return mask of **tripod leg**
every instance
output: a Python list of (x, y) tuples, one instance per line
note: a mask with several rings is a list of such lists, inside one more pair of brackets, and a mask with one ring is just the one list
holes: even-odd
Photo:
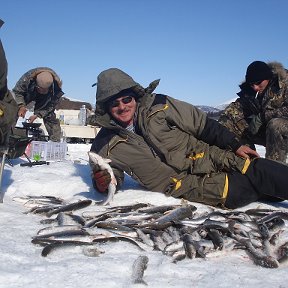
[(32, 163), (32, 162), (26, 153), (24, 151), (24, 155), (30, 164)]
[(0, 203), (3, 203), (4, 195), (4, 191), (2, 189), (2, 182), (3, 172), (5, 164), (6, 153), (3, 153), (1, 164), (0, 171)]

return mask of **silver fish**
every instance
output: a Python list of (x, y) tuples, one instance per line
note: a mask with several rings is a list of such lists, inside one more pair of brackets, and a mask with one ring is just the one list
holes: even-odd
[(176, 241), (169, 244), (164, 248), (163, 253), (167, 255), (172, 255), (173, 253), (182, 249), (183, 251), (183, 246), (184, 244), (182, 240), (178, 240), (180, 241)]
[(103, 205), (108, 205), (113, 200), (116, 189), (117, 181), (115, 177), (112, 169), (110, 165), (108, 164), (112, 161), (109, 159), (107, 159), (102, 157), (96, 153), (91, 151), (88, 152), (89, 160), (100, 167), (100, 170), (107, 170), (111, 176), (111, 181), (108, 187), (108, 193), (107, 197), (104, 201), (100, 202), (96, 203), (98, 204)]
[(81, 236), (85, 236), (89, 235), (89, 233), (83, 229), (82, 229), (78, 227), (78, 229), (73, 226), (74, 227), (67, 227), (59, 226), (62, 228), (61, 230), (57, 229), (53, 231), (48, 231), (48, 233), (41, 233), (33, 237), (32, 239), (36, 241), (40, 239), (40, 240), (44, 238), (47, 239), (47, 238), (51, 238), (66, 237)]
[[(75, 247), (76, 246), (85, 245), (90, 246), (88, 245), (93, 245), (93, 243), (79, 242), (72, 241), (70, 242), (58, 242), (46, 244), (43, 249), (41, 253), (42, 256), (45, 257), (53, 251), (53, 250), (69, 246)], [(85, 255), (87, 254), (82, 253)]]
[(40, 196), (34, 196), (26, 195), (28, 196), (20, 197), (13, 197), (13, 201), (19, 202), (24, 204), (25, 207), (29, 207), (31, 208), (36, 206), (51, 204), (63, 204), (66, 202), (62, 199), (57, 197), (44, 195)]
[(145, 234), (141, 229), (138, 229), (136, 228), (137, 235), (140, 240), (145, 244), (149, 246), (154, 247), (154, 243), (153, 242), (149, 236), (150, 235)]
[(185, 234), (183, 237), (183, 248), (184, 246), (186, 256), (190, 259), (192, 259), (196, 257), (197, 252), (195, 246), (189, 241), (188, 237), (190, 236), (189, 234)]
[(176, 263), (175, 264), (180, 261), (184, 260), (186, 257), (186, 253), (184, 247), (182, 247), (182, 248), (176, 251), (171, 255), (173, 260), (172, 259), (172, 263)]
[(277, 253), (277, 259), (279, 263), (283, 263), (287, 261), (288, 259), (288, 242), (287, 242), (283, 244), (278, 248)]
[(65, 205), (63, 205), (57, 208), (53, 209), (52, 209), (46, 213), (47, 218), (48, 217), (51, 217), (52, 215), (57, 214), (60, 212), (72, 211), (84, 208), (88, 206), (92, 203), (92, 201), (88, 199), (84, 199), (86, 200), (80, 200), (77, 202), (72, 203)]
[(144, 272), (147, 268), (148, 261), (149, 261), (148, 257), (144, 255), (140, 255), (134, 262), (133, 264), (132, 271), (132, 283), (135, 284), (143, 284), (147, 285), (147, 283), (143, 280)]
[(155, 235), (151, 234), (150, 236), (152, 241), (153, 241), (154, 245), (154, 250), (163, 251), (164, 251), (164, 250), (167, 245), (162, 238), (161, 235)]
[(70, 212), (59, 212), (56, 218), (59, 226), (68, 225), (79, 225), (84, 226), (85, 224), (85, 219), (82, 217), (78, 215), (73, 214)]
[(212, 242), (213, 242), (215, 249), (217, 249), (222, 250), (224, 246), (224, 239), (221, 233), (216, 229), (208, 229), (208, 235)]
[(277, 268), (279, 267), (279, 263), (275, 257), (269, 255), (265, 255), (262, 251), (259, 251), (256, 249), (255, 248), (250, 240), (251, 239), (245, 239), (240, 237), (236, 235), (233, 235), (233, 238), (240, 243), (244, 245), (251, 256), (255, 264), (266, 268)]
[[(191, 235), (189, 234), (185, 234), (183, 237), (183, 241), (186, 245), (186, 249), (188, 244), (189, 244), (193, 245), (196, 253), (195, 252), (195, 256), (197, 252), (197, 255), (203, 258), (207, 257), (206, 256), (205, 253), (204, 248), (200, 243), (200, 241), (195, 241)], [(193, 252), (191, 246), (190, 248), (192, 253), (194, 254), (194, 250)], [(194, 256), (192, 255), (191, 255), (192, 257)]]
[(172, 210), (168, 212), (165, 215), (158, 218), (152, 222), (144, 223), (140, 224), (137, 228), (149, 228), (158, 229), (162, 230), (169, 227), (169, 226), (173, 225), (174, 222), (178, 222), (177, 223), (186, 218), (192, 217), (193, 213), (197, 208), (195, 206), (191, 205), (185, 205), (180, 207), (179, 207)]
[(93, 247), (88, 246), (84, 246), (82, 250), (82, 251), (85, 256), (92, 257), (97, 257), (101, 254), (105, 253), (104, 251), (99, 249), (98, 247), (92, 246)]
[(51, 226), (40, 229), (37, 233), (37, 235), (42, 235), (49, 234), (57, 232), (62, 232), (70, 230), (78, 230), (80, 229), (79, 225), (64, 225), (62, 226)]

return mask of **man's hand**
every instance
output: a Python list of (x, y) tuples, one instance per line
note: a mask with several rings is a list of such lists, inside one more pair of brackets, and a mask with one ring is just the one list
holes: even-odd
[(111, 181), (111, 177), (110, 173), (106, 170), (96, 170), (98, 171), (93, 171), (93, 178), (95, 182), (95, 185), (98, 191), (102, 193), (106, 191), (107, 190), (109, 185)]
[(36, 120), (38, 116), (36, 115), (31, 115), (28, 120), (29, 120), (30, 123), (32, 123)]
[(20, 117), (24, 118), (27, 111), (26, 107), (25, 106), (21, 106), (18, 111), (18, 117)]
[(245, 158), (251, 158), (260, 157), (260, 155), (255, 151), (249, 147), (245, 145), (243, 145), (239, 147), (235, 153), (239, 156)]

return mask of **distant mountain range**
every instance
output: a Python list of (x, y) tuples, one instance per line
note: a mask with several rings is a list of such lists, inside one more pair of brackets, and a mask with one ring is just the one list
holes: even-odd
[[(205, 112), (206, 112), (209, 118), (218, 119), (221, 113), (224, 109), (226, 107), (224, 107), (221, 109), (215, 107), (203, 105), (195, 105), (195, 107), (196, 107)], [(226, 106), (228, 105), (227, 103)]]
[(205, 105), (194, 105), (198, 108), (203, 111), (207, 113), (208, 117), (216, 119), (218, 119), (222, 111), (232, 102), (236, 100), (236, 97), (235, 99), (231, 99), (231, 100), (226, 102), (226, 103), (221, 104), (216, 107), (209, 106)]

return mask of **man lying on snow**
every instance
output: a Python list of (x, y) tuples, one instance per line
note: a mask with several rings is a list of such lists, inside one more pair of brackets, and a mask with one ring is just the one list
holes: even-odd
[[(206, 114), (192, 105), (172, 98), (165, 95), (152, 93), (160, 81), (154, 81), (145, 89), (124, 72), (115, 68), (111, 68), (100, 73), (97, 79), (96, 108), (95, 122), (102, 128), (96, 137), (90, 150), (101, 156), (112, 160), (111, 165), (118, 182), (118, 190), (123, 182), (125, 172), (150, 191), (162, 192), (167, 196), (179, 197), (192, 201), (204, 203), (224, 208), (237, 208), (262, 199), (275, 201), (288, 199), (288, 167), (278, 162), (260, 158), (256, 151), (240, 144), (233, 133), (216, 121), (208, 118)], [(100, 172), (98, 167), (91, 163), (92, 179), (95, 188), (100, 192), (105, 192), (111, 180), (110, 175), (106, 170)]]

